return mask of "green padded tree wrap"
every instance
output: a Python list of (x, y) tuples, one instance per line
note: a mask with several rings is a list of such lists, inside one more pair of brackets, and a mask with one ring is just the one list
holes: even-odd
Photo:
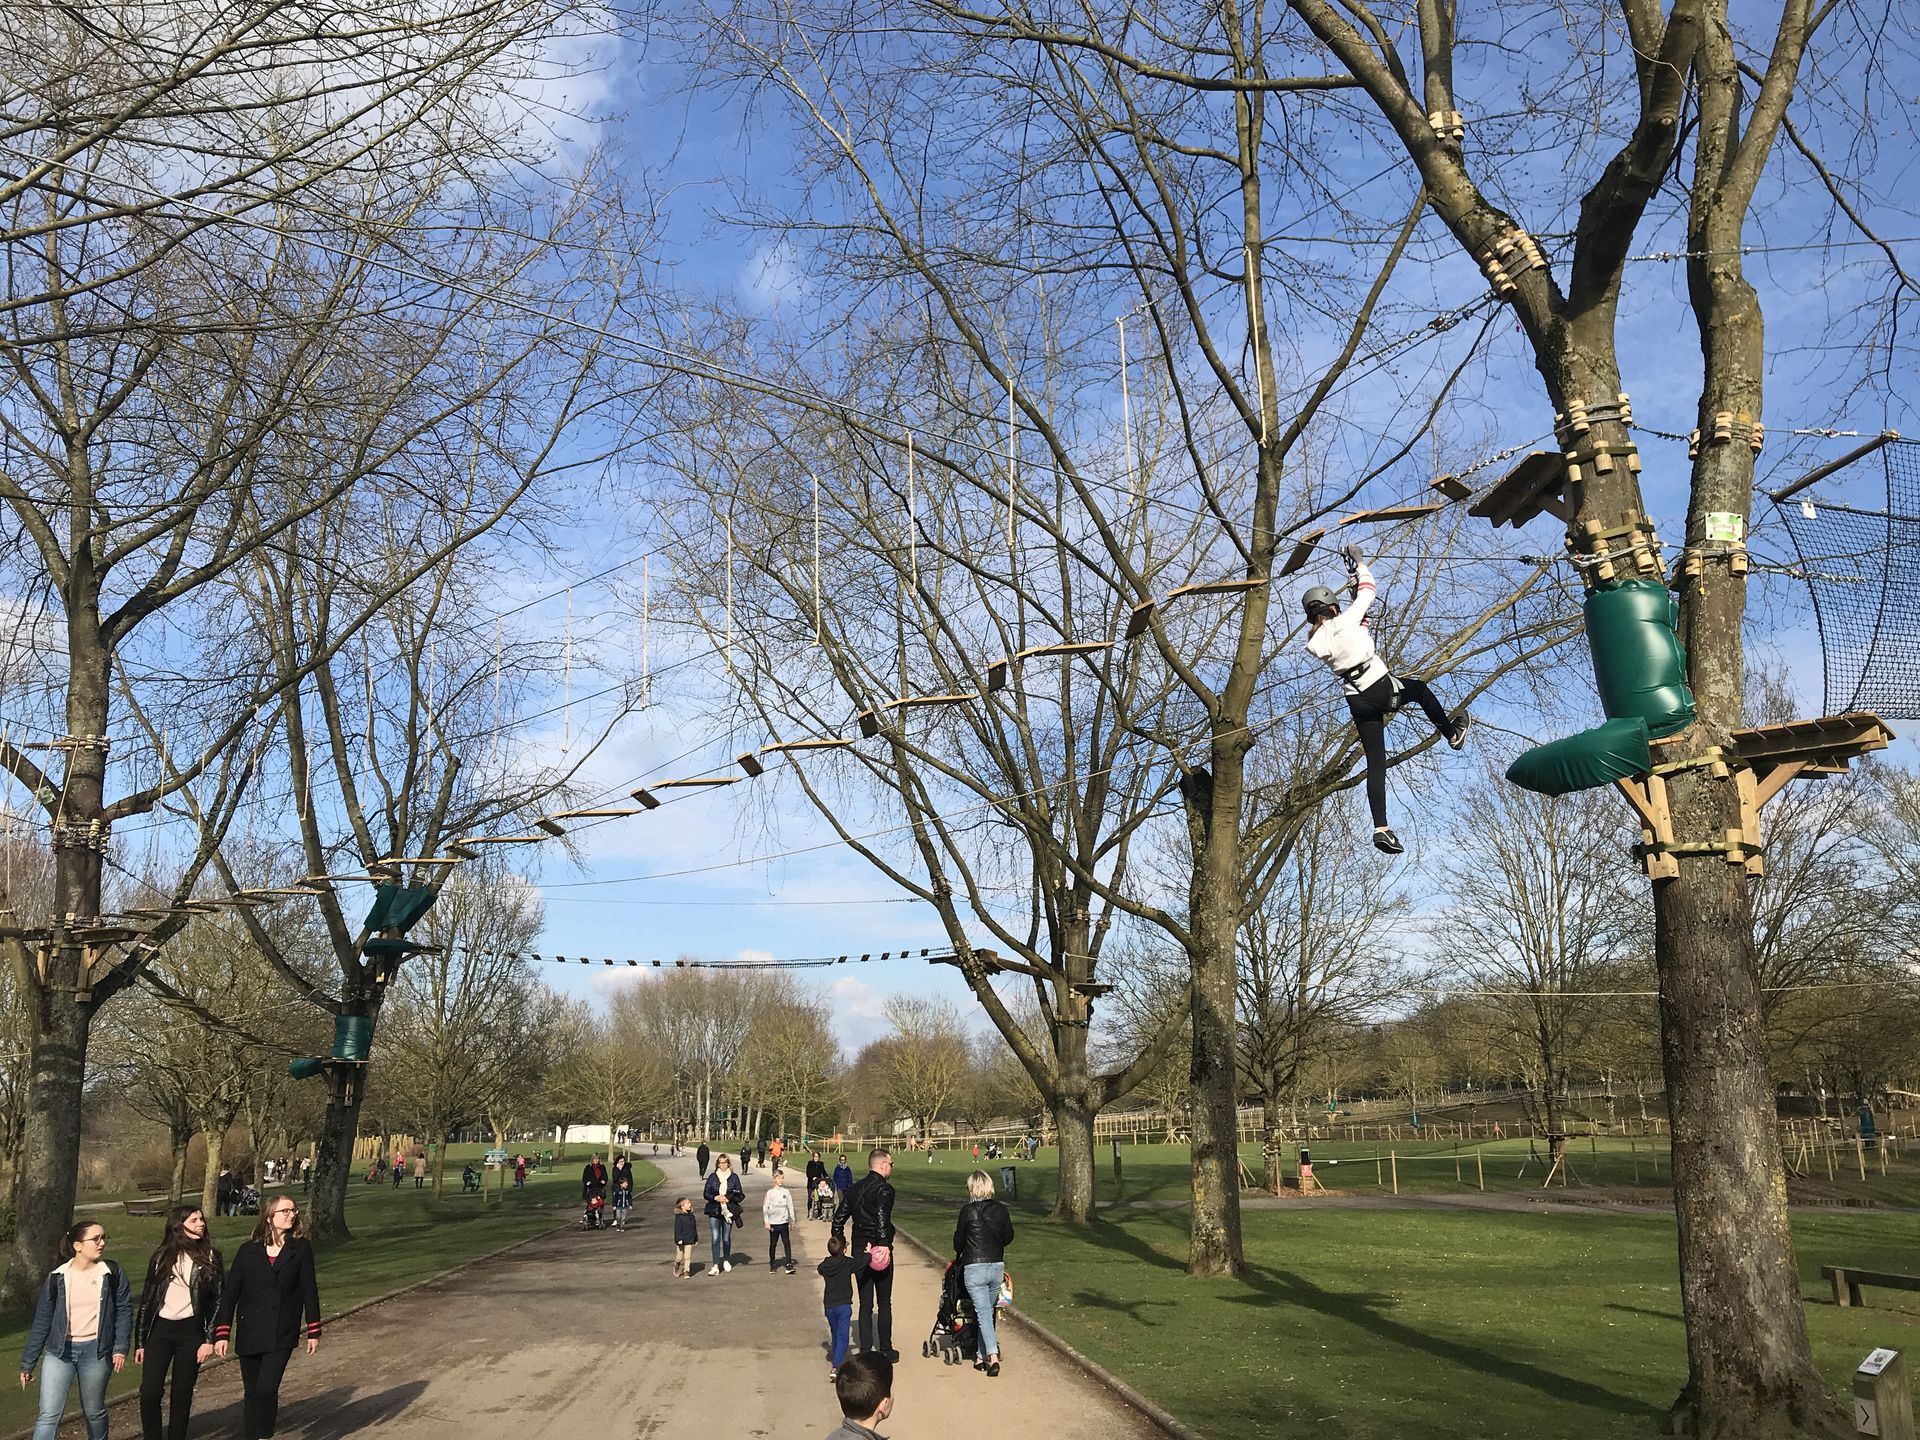
[(337, 1015), (335, 1021), (335, 1032), (332, 1056), (336, 1059), (365, 1063), (369, 1058), (373, 1022), (369, 1016)]
[(1600, 726), (1529, 750), (1516, 759), (1506, 772), (1506, 779), (1522, 788), (1551, 797), (1607, 785), (1616, 780), (1646, 773), (1651, 765), (1649, 726), (1645, 719), (1636, 716), (1611, 720)]
[(1695, 700), (1685, 680), (1686, 658), (1676, 632), (1677, 604), (1662, 582), (1633, 579), (1604, 583), (1588, 596), (1583, 609), (1602, 711), (1612, 720), (1642, 718), (1651, 737), (1665, 737), (1686, 728), (1695, 718)]

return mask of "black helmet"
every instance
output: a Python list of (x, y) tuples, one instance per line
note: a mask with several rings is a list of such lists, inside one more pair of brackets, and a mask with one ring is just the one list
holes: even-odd
[(1334, 592), (1326, 586), (1317, 585), (1308, 589), (1302, 596), (1302, 606), (1309, 619), (1320, 612), (1337, 613), (1339, 606)]

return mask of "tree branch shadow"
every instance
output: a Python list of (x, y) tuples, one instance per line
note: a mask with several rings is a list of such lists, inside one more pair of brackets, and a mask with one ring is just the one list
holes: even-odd
[(1657, 1419), (1666, 1413), (1660, 1408), (1581, 1379), (1516, 1358), (1500, 1355), (1474, 1345), (1430, 1334), (1387, 1316), (1382, 1310), (1393, 1303), (1391, 1297), (1374, 1294), (1347, 1294), (1326, 1290), (1298, 1274), (1249, 1265), (1245, 1281), (1257, 1294), (1228, 1297), (1231, 1303), (1260, 1306), (1280, 1302), (1296, 1305), (1367, 1331), (1391, 1343), (1424, 1353), (1459, 1368), (1534, 1389), (1548, 1396), (1616, 1414)]

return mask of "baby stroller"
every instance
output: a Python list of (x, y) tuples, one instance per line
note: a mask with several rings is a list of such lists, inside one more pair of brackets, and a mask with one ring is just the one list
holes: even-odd
[(809, 1219), (824, 1221), (832, 1218), (836, 1200), (830, 1181), (823, 1178), (816, 1186), (810, 1198)]
[(603, 1227), (602, 1217), (606, 1202), (603, 1195), (595, 1193), (587, 1200), (582, 1219), (583, 1229), (596, 1230)]
[(934, 1326), (922, 1347), (923, 1357), (939, 1356), (945, 1364), (956, 1365), (977, 1358), (978, 1330), (971, 1302), (965, 1288), (962, 1266), (955, 1262), (948, 1262), (943, 1277), (939, 1305)]

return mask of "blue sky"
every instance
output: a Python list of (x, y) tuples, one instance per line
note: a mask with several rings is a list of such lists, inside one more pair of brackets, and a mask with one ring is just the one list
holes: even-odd
[[(806, 809), (734, 788), (684, 799), (669, 810), (593, 830), (576, 867), (550, 854), (538, 876), (548, 906), (544, 947), (562, 953), (625, 958), (811, 956), (944, 942), (928, 911), (900, 897), (858, 858), (839, 848)], [(794, 168), (775, 105), (739, 106), (731, 98), (689, 88), (670, 45), (656, 42), (644, 55), (624, 52), (603, 75), (609, 139), (632, 166), (648, 170), (665, 204), (659, 265), (682, 285), (779, 321), (798, 316), (810, 283), (804, 253), (724, 218), (757, 202), (793, 198)], [(1761, 291), (1769, 329), (1769, 442), (1760, 466), (1762, 488), (1774, 486), (1858, 442), (1852, 438), (1789, 434), (1798, 428), (1920, 426), (1868, 389), (1852, 390), (1819, 345), (1838, 312), (1880, 280), (1855, 251), (1782, 250), (1751, 256), (1748, 273)], [(1662, 256), (1683, 243), (1672, 224), (1642, 234), (1620, 320), (1628, 386), (1641, 425), (1679, 433), (1691, 429), (1700, 370), (1680, 265)], [(609, 791), (644, 776), (714, 773), (763, 736), (697, 734), (663, 684), (656, 710), (627, 718), (590, 769)], [(1521, 338), (1504, 317), (1461, 394), (1457, 431), (1485, 437), (1480, 455), (1545, 432), (1551, 424)], [(896, 961), (802, 975), (832, 987), (853, 1043), (874, 1034), (882, 998), (898, 989), (965, 994), (950, 969)], [(1768, 617), (1755, 656), (1788, 669), (1813, 712), (1821, 700), (1818, 649), (1803, 588), (1768, 576), (1755, 611)], [(1783, 162), (1763, 190), (1749, 238), (1757, 245), (1795, 244), (1805, 238), (1800, 211), (1813, 215), (1804, 175), (1789, 174)], [(1686, 474), (1685, 445), (1644, 436), (1648, 505), (1668, 535), (1679, 533)], [(1442, 249), (1406, 283), (1436, 309), (1470, 300), (1485, 287), (1468, 262)], [(1822, 488), (1825, 496), (1874, 503), (1879, 470), (1870, 464)], [(564, 988), (594, 995), (623, 976), (567, 969), (553, 974)], [(1542, 519), (1514, 547), (1539, 552), (1557, 547), (1557, 525)], [(1756, 514), (1755, 545), (1786, 555), (1785, 537), (1762, 511)], [(608, 556), (603, 533), (580, 544), (575, 569), (599, 568)], [(1392, 478), (1376, 501), (1398, 499), (1407, 482)], [(1393, 402), (1384, 392), (1358, 398), (1358, 410)], [(1911, 761), (1913, 746), (1902, 740), (1896, 756)], [(532, 612), (555, 622), (553, 605)]]

